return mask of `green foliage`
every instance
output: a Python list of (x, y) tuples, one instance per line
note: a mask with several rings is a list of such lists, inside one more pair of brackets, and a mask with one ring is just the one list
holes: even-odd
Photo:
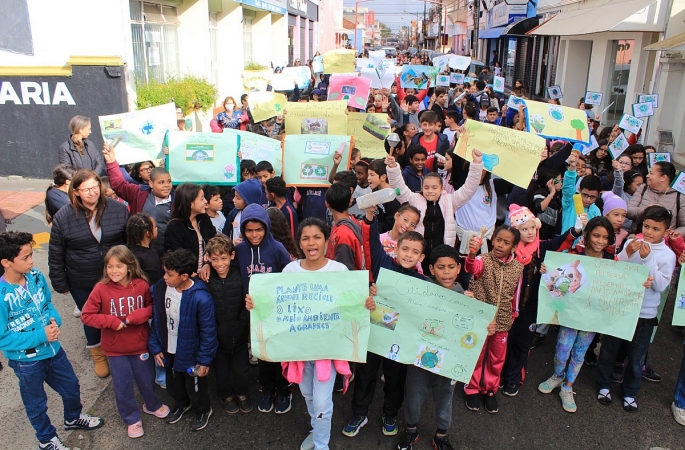
[(263, 70), (268, 69), (268, 67), (256, 62), (252, 60), (249, 60), (245, 62), (244, 69), (247, 70)]
[(570, 126), (575, 129), (577, 130), (581, 130), (585, 129), (586, 125), (586, 123), (581, 120), (577, 119), (573, 119), (570, 123)]
[(155, 81), (148, 83), (138, 83), (136, 87), (137, 99), (136, 105), (137, 109), (142, 109), (154, 106), (157, 106), (173, 102), (183, 110), (183, 114), (187, 115), (194, 111), (199, 110), (206, 111), (213, 107), (216, 98), (218, 94), (217, 88), (206, 80), (202, 78), (190, 75), (187, 75), (179, 79), (171, 79), (166, 83), (162, 83)]

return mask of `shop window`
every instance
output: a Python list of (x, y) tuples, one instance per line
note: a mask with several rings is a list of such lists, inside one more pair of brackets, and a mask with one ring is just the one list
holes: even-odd
[(152, 81), (165, 82), (169, 79), (178, 76), (180, 72), (180, 67), (178, 55), (178, 28), (179, 23), (177, 11), (175, 7), (149, 3), (135, 0), (129, 0), (131, 22), (133, 54), (133, 65), (136, 81), (146, 83)]
[(513, 86), (515, 79), (516, 53), (517, 46), (517, 42), (516, 38), (509, 38), (507, 47), (505, 73), (505, 84), (509, 86)]

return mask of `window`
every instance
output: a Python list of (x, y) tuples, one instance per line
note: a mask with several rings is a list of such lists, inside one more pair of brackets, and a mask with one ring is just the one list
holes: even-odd
[(133, 62), (136, 82), (144, 82), (155, 81), (164, 82), (179, 75), (180, 71), (178, 53), (178, 38), (177, 27), (179, 23), (176, 8), (157, 4), (146, 3), (136, 0), (130, 0), (130, 10), (134, 61)]
[(253, 61), (253, 40), (252, 29), (253, 21), (256, 17), (256, 12), (243, 9), (243, 36), (244, 52), (244, 56), (243, 60), (246, 62)]

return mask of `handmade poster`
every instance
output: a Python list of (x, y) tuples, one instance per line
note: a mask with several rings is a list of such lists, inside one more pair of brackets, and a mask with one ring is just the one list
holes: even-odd
[(671, 154), (666, 152), (653, 152), (647, 154), (649, 167), (650, 167), (656, 163), (661, 162), (671, 162)]
[(344, 272), (319, 272), (314, 276), (310, 273), (256, 273), (251, 276), (249, 290), (255, 306), (250, 312), (250, 328), (253, 355), (262, 360), (278, 362), (289, 361), (307, 361), (327, 359), (365, 362), (370, 330), (369, 310), (365, 306), (365, 301), (369, 294), (368, 281), (368, 271), (348, 271)]
[(466, 76), (464, 79), (464, 82), (467, 83), (474, 83), (478, 81), (478, 79), (473, 77)]
[(450, 76), (450, 83), (461, 84), (465, 83), (464, 82), (465, 75), (463, 74), (455, 73), (451, 73)]
[(606, 334), (630, 341), (632, 339), (639, 316), (645, 289), (643, 285), (649, 275), (649, 266), (557, 252), (547, 252), (544, 263), (548, 272), (543, 274), (539, 289), (539, 300), (537, 318), (538, 324), (557, 324), (584, 331)]
[(681, 194), (685, 194), (685, 172), (678, 172), (676, 176), (671, 184), (671, 188), (681, 193)]
[(590, 144), (578, 143), (574, 144), (573, 149), (580, 151), (583, 156), (587, 155), (591, 152), (599, 147), (596, 138), (591, 134), (590, 140)]
[(287, 102), (286, 107), (285, 123), (286, 125), (286, 134), (316, 134), (323, 135), (327, 134), (342, 135), (347, 134), (347, 117), (345, 113), (347, 106), (347, 101), (343, 100), (337, 101), (315, 102)]
[(384, 88), (390, 89), (392, 84), (395, 80), (394, 69), (387, 70), (381, 74), (376, 68), (370, 67), (372, 68), (361, 68), (360, 71), (362, 77), (367, 78), (371, 81), (371, 88), (377, 89)]
[(327, 187), (331, 185), (328, 180), (330, 171), (333, 165), (333, 159), (334, 153), (339, 153), (342, 157), (341, 167), (347, 167), (350, 159), (350, 150), (352, 146), (352, 140), (350, 136), (344, 135), (286, 135), (284, 139), (283, 152), (283, 161), (288, 163), (283, 165), (283, 177), (288, 186), (312, 186)]
[(282, 73), (273, 73), (270, 78), (270, 84), (273, 91), (293, 91), (295, 87), (296, 83), (295, 79), (293, 76)]
[(504, 93), (504, 89), (505, 79), (502, 77), (494, 76), (493, 81), (493, 83), (492, 87), (494, 91), (500, 93)]
[(242, 74), (242, 82), (244, 91), (249, 92), (255, 90), (262, 91), (266, 91), (268, 85), (273, 75), (273, 70), (267, 69), (262, 70), (245, 70)]
[(618, 125), (621, 129), (629, 131), (634, 134), (638, 133), (644, 121), (633, 116), (628, 114), (623, 114), (623, 115)]
[(385, 158), (386, 154), (384, 146), (384, 141), (390, 132), (390, 126), (387, 121), (388, 115), (384, 113), (348, 113), (348, 134), (354, 137), (355, 147), (360, 149), (363, 156), (375, 159), (376, 158)]
[(449, 61), (449, 65), (452, 69), (459, 70), (466, 70), (469, 66), (471, 62), (471, 58), (466, 56), (456, 55), (452, 55)]
[(460, 135), (454, 153), (468, 161), (472, 161), (472, 150), (477, 148), (483, 155), (483, 163), (486, 170), (526, 190), (540, 161), (542, 151), (546, 148), (545, 139), (534, 134), (515, 130), (472, 120), (467, 120), (464, 124), (465, 132)]
[(370, 60), (375, 62), (386, 59), (386, 55), (385, 50), (376, 50), (374, 51), (370, 51), (368, 52), (369, 58)]
[(440, 73), (444, 72), (449, 66), (449, 63), (452, 57), (452, 55), (443, 55), (432, 59), (433, 65), (435, 67), (437, 67)]
[(435, 85), (435, 79), (439, 69), (437, 67), (421, 65), (403, 65), (401, 68), (402, 70), (400, 78), (400, 83), (402, 88), (409, 88), (420, 89), (420, 90), (428, 88), (430, 82), (431, 85)]
[(355, 58), (355, 65), (356, 69), (367, 68), (373, 68), (375, 67), (372, 61), (368, 58)]
[(280, 139), (276, 139), (260, 135), (250, 132), (231, 129), (224, 129), (223, 133), (231, 133), (237, 135), (237, 149), (241, 154), (242, 159), (249, 159), (257, 163), (261, 161), (268, 161), (272, 164), (276, 176), (281, 176), (282, 172), (282, 143)]
[(283, 94), (272, 92), (250, 92), (248, 98), (251, 113), (255, 123), (263, 121), (273, 117), (282, 115), (287, 102), (287, 97)]
[(98, 118), (104, 142), (111, 142), (115, 139), (121, 139), (116, 147), (117, 162), (121, 165), (163, 158), (163, 144), (165, 133), (169, 130), (174, 130), (177, 126), (176, 109), (174, 103), (167, 104), (125, 113), (97, 117)]
[(192, 182), (202, 184), (208, 183), (220, 185), (234, 185), (239, 182), (240, 172), (240, 164), (237, 156), (238, 148), (238, 142), (237, 133), (190, 132), (176, 131), (169, 131), (169, 151), (167, 168), (173, 180), (181, 182)]
[(311, 83), (312, 72), (307, 65), (302, 66), (284, 67), (282, 70), (282, 74), (287, 77), (294, 80), (297, 84), (299, 89), (303, 90), (309, 87)]
[(436, 78), (436, 86), (442, 86), (446, 87), (450, 85), (450, 76), (448, 75), (437, 75)]
[(320, 55), (313, 57), (312, 64), (312, 72), (316, 74), (323, 73), (324, 69), (323, 62), (323, 57)]
[(405, 364), (413, 365), (445, 377), (467, 383), (470, 379), (487, 336), (487, 326), (494, 318), (496, 307), (444, 288), (436, 284), (404, 275), (382, 268), (377, 283), (376, 309), (371, 314), (371, 330), (368, 350), (383, 357)]
[(652, 102), (653, 108), (657, 108), (658, 106), (659, 94), (639, 94), (638, 97), (638, 103), (648, 102)]
[(598, 92), (588, 91), (587, 90), (585, 97), (584, 103), (590, 104), (593, 105), (600, 105), (602, 101), (603, 94)]
[(616, 159), (628, 148), (629, 144), (624, 134), (621, 132), (615, 140), (608, 145), (608, 149), (613, 159)]
[(551, 86), (547, 87), (547, 90), (549, 98), (554, 99), (559, 99), (563, 98), (563, 94), (561, 88), (557, 85), (553, 85), (555, 86)]
[(528, 132), (534, 132), (540, 136), (552, 139), (561, 139), (573, 142), (590, 143), (590, 135), (589, 128), (587, 124), (587, 114), (582, 110), (548, 103), (525, 100), (524, 102), (526, 106), (525, 113), (526, 125)]
[(518, 111), (520, 105), (525, 105), (526, 103), (524, 99), (517, 97), (513, 95), (510, 95), (508, 99), (507, 106), (507, 108), (512, 108)]
[(324, 74), (345, 73), (349, 73), (354, 72), (355, 64), (355, 50), (340, 49), (328, 50), (323, 55)]
[(636, 103), (631, 105), (633, 114), (636, 118), (640, 118), (652, 116), (654, 115), (653, 106), (652, 102), (645, 102), (641, 103)]
[(680, 275), (678, 278), (678, 282), (676, 294), (675, 299), (675, 303), (672, 322), (672, 325), (677, 326), (685, 326), (685, 270), (681, 270)]
[(352, 75), (334, 75), (330, 77), (327, 97), (328, 101), (345, 100), (348, 106), (360, 109), (366, 109), (367, 101), (371, 86), (371, 80), (362, 76)]

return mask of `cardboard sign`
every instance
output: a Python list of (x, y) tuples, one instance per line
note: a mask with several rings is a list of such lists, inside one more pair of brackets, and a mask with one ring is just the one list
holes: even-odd
[(343, 100), (347, 101), (347, 105), (359, 109), (365, 110), (371, 86), (371, 80), (364, 77), (355, 75), (351, 76), (347, 75), (334, 75), (330, 77), (330, 82), (328, 88), (328, 100)]
[(643, 102), (641, 103), (636, 103), (631, 105), (632, 110), (633, 112), (633, 116), (637, 118), (649, 117), (654, 115), (653, 106), (653, 102)]
[(202, 184), (236, 185), (240, 178), (240, 163), (237, 156), (238, 148), (238, 133), (187, 132), (179, 131), (169, 131), (169, 142), (168, 169), (172, 179), (185, 182), (192, 182)]
[(347, 73), (354, 72), (355, 64), (355, 50), (339, 49), (334, 49), (326, 52), (322, 55), (324, 68), (323, 72), (326, 74)]
[(465, 76), (464, 74), (456, 73), (451, 73), (450, 76), (450, 83), (458, 84), (463, 84), (464, 82)]
[(403, 65), (400, 78), (401, 88), (427, 89), (429, 81), (434, 85), (436, 76), (438, 72), (438, 68), (433, 66), (411, 65)]
[(448, 75), (437, 75), (436, 80), (436, 85), (438, 86), (442, 86), (446, 87), (450, 85), (450, 76)]
[(547, 90), (549, 98), (554, 99), (561, 99), (563, 98), (563, 94), (561, 89), (559, 85), (555, 85), (547, 87)]
[(603, 94), (599, 92), (587, 91), (585, 97), (584, 103), (585, 103), (593, 105), (600, 105), (602, 101)]
[(343, 100), (337, 101), (315, 102), (288, 102), (286, 105), (287, 114), (285, 116), (286, 130), (286, 134), (324, 134), (347, 135), (347, 117), (345, 113), (347, 108), (347, 101)]
[(614, 141), (608, 145), (608, 149), (613, 159), (616, 159), (628, 148), (629, 144), (624, 134), (620, 133), (618, 137)]
[(286, 135), (284, 139), (283, 152), (283, 177), (288, 186), (317, 186), (326, 187), (331, 185), (328, 180), (330, 171), (333, 165), (334, 152), (342, 155), (341, 167), (347, 167), (350, 157), (352, 142), (351, 136), (321, 135)]
[(644, 121), (633, 116), (628, 114), (623, 114), (623, 115), (618, 125), (621, 129), (629, 131), (634, 134), (638, 133)]
[(638, 97), (638, 103), (648, 102), (652, 102), (653, 108), (658, 108), (659, 94), (639, 94)]
[(494, 91), (500, 93), (504, 93), (505, 85), (505, 79), (502, 77), (494, 76), (493, 80), (493, 84), (492, 87)]
[(263, 121), (273, 117), (282, 115), (287, 103), (287, 99), (285, 95), (273, 92), (251, 92), (248, 97), (248, 101), (250, 106), (250, 112), (255, 123)]
[(566, 107), (559, 105), (529, 100), (525, 100), (525, 117), (527, 130), (549, 139), (561, 139), (573, 142), (590, 143), (590, 134), (585, 111), (576, 108)]
[(666, 152), (654, 152), (650, 153), (647, 153), (648, 159), (648, 164), (650, 168), (653, 165), (658, 162), (671, 162), (671, 154)]
[(681, 193), (681, 194), (685, 194), (685, 172), (678, 172), (677, 176), (676, 176), (671, 184), (671, 188)]
[(387, 121), (388, 115), (384, 113), (348, 113), (348, 134), (354, 137), (355, 147), (360, 149), (363, 156), (373, 158), (385, 158), (386, 154), (384, 144), (385, 139), (389, 134), (391, 128)]

